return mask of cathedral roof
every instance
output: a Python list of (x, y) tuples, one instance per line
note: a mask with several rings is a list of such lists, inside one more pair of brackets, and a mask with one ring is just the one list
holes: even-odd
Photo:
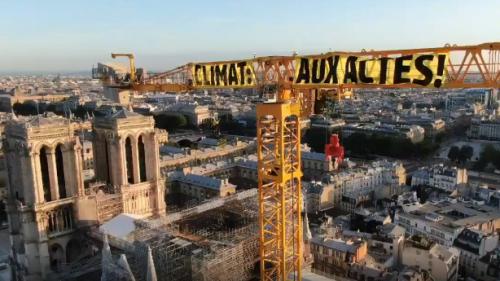
[(67, 125), (70, 120), (61, 116), (51, 113), (45, 113), (47, 114), (42, 114), (31, 116), (14, 116), (7, 122), (14, 125), (21, 125), (24, 127), (39, 127), (55, 125)]
[(118, 119), (134, 117), (142, 116), (144, 115), (142, 115), (126, 109), (120, 109), (119, 111), (113, 112), (108, 116), (113, 119)]
[(45, 115), (47, 116), (42, 115), (38, 115), (36, 116), (28, 117), (28, 120), (25, 120), (26, 124), (27, 124), (33, 127), (38, 127), (54, 125), (63, 125), (68, 123), (68, 119), (59, 116), (53, 115)]
[(123, 130), (129, 128), (133, 128), (142, 127), (146, 129), (154, 129), (154, 122), (153, 117), (149, 116), (145, 116), (127, 109), (123, 108), (115, 109), (117, 108), (113, 108), (107, 112), (105, 116), (97, 116), (94, 120), (93, 124), (95, 128), (100, 128), (117, 130), (118, 129)]

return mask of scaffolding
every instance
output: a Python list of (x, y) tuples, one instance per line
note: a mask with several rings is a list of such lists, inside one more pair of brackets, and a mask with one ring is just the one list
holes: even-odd
[(255, 266), (259, 261), (258, 218), (258, 208), (257, 193), (255, 189), (221, 200), (212, 200), (197, 208), (186, 210), (158, 219), (136, 221), (136, 229), (132, 235), (133, 247), (127, 249), (130, 260), (131, 268), (137, 280), (145, 280), (148, 250), (151, 249), (158, 280), (180, 281), (191, 280), (208, 281), (227, 280), (242, 281), (249, 280), (256, 276)]
[(143, 269), (147, 268), (147, 261), (148, 249), (150, 247), (156, 270), (158, 281), (188, 281), (192, 280), (191, 275), (191, 252), (193, 249), (193, 244), (186, 240), (163, 233), (158, 236), (153, 236), (145, 241), (137, 241), (134, 243), (135, 249), (134, 254), (136, 262), (132, 269), (139, 280), (146, 280), (146, 271)]
[(247, 233), (240, 231), (233, 233), (226, 233), (227, 237), (235, 238), (242, 234), (245, 238), (237, 242), (233, 241), (227, 243), (221, 242), (221, 244), (213, 243), (207, 248), (201, 248), (194, 251), (192, 258), (192, 281), (219, 281), (223, 280), (232, 281), (249, 280), (256, 276), (254, 271), (255, 265), (258, 261), (258, 255), (259, 243), (258, 236), (254, 234), (259, 230), (256, 224), (250, 228), (246, 229)]
[(147, 219), (139, 221), (138, 220), (138, 224), (147, 227), (151, 229), (161, 228), (163, 226), (172, 224), (178, 221), (188, 217), (200, 214), (218, 208), (222, 207), (231, 202), (236, 201), (244, 202), (248, 200), (256, 200), (257, 193), (257, 189), (249, 189), (229, 196), (211, 199), (204, 202), (195, 207), (172, 213), (153, 219)]

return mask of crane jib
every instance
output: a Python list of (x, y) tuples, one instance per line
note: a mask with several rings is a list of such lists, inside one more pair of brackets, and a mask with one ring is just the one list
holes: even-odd
[(392, 85), (403, 84), (411, 84), (422, 87), (432, 87), (439, 88), (445, 83), (448, 58), (448, 53), (427, 53), (425, 54), (413, 54), (394, 57), (381, 57), (377, 58), (358, 56), (346, 54), (329, 54), (322, 56), (304, 56), (295, 58), (295, 70), (294, 85), (329, 86), (335, 85), (350, 84)]

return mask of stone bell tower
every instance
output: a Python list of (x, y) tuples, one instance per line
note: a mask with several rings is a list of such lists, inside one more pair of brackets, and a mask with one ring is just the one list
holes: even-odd
[(154, 127), (154, 121), (152, 117), (142, 115), (123, 109), (102, 117), (96, 117), (93, 124), (94, 136), (93, 148), (94, 154), (94, 166), (96, 179), (114, 187), (118, 193), (122, 194), (123, 212), (142, 216), (161, 215), (165, 213), (164, 182), (161, 177), (159, 163), (159, 143), (160, 133)]
[(78, 138), (74, 134), (72, 124), (63, 118), (57, 117), (50, 118), (38, 116), (24, 119), (11, 121), (6, 125), (3, 146), (8, 177), (8, 197), (7, 210), (9, 218), (9, 229), (11, 237), (11, 255), (14, 261), (13, 271), (15, 275), (24, 280), (37, 280), (46, 279), (51, 272), (56, 271), (64, 264), (76, 259), (80, 252), (78, 248), (80, 244), (71, 239), (77, 227), (76, 199), (84, 194), (84, 189), (82, 175), (81, 145)]

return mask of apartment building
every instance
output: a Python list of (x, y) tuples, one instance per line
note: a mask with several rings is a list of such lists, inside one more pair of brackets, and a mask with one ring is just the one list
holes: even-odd
[(432, 241), (448, 247), (451, 247), (456, 239), (464, 228), (477, 229), (487, 233), (494, 233), (500, 226), (500, 213), (498, 209), (487, 206), (473, 205), (475, 204), (460, 202), (441, 202), (437, 203), (426, 203), (416, 210), (409, 212), (400, 212), (396, 213), (394, 220), (399, 225), (406, 229), (407, 234), (412, 235), (423, 235), (427, 237)]
[(328, 174), (322, 178), (321, 182), (315, 181), (307, 186), (312, 188), (306, 190), (306, 200), (308, 200), (308, 211), (315, 212), (322, 209), (333, 208), (342, 208), (348, 211), (352, 211), (357, 207), (359, 202), (364, 202), (371, 201), (375, 197), (380, 198), (394, 196), (395, 190), (390, 187), (398, 187), (405, 184), (406, 176), (406, 171), (401, 162), (392, 162), (385, 160), (371, 162), (366, 165), (354, 168), (341, 170), (340, 172), (333, 174)]
[(478, 264), (482, 258), (495, 249), (498, 245), (498, 240), (499, 238), (497, 233), (488, 233), (475, 229), (469, 229), (465, 228), (458, 236), (454, 243), (454, 247), (460, 251), (460, 273), (464, 276), (471, 276), (475, 278), (481, 278), (480, 266)]
[(411, 186), (426, 185), (431, 186), (442, 190), (450, 192), (455, 190), (459, 184), (468, 184), (468, 176), (466, 168), (449, 167), (442, 164), (438, 164), (430, 167), (423, 167), (418, 170), (413, 174), (411, 182)]
[(470, 128), (467, 133), (468, 137), (475, 139), (489, 140), (498, 141), (500, 140), (500, 119), (495, 119), (491, 120), (473, 120)]
[(364, 260), (367, 254), (367, 242), (360, 239), (351, 240), (353, 239), (330, 238), (323, 236), (315, 236), (310, 241), (311, 253), (313, 256), (313, 260), (312, 271), (316, 273), (328, 276), (336, 275), (343, 276), (347, 276), (350, 266)]
[(456, 281), (458, 277), (458, 271), (460, 254), (457, 248), (450, 247), (446, 247), (427, 240), (423, 237), (415, 236), (405, 241), (405, 245), (402, 257), (402, 264), (409, 266), (416, 266), (429, 272), (433, 276), (434, 280), (447, 281)]

